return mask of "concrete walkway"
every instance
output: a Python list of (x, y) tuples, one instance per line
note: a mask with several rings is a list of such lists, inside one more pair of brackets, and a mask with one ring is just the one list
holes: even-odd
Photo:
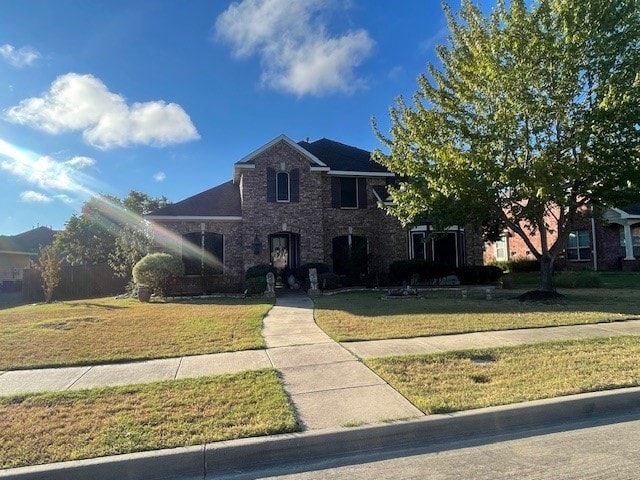
[(264, 320), (263, 334), (267, 347), (267, 352), (274, 366), (280, 372), (284, 385), (297, 412), (299, 421), (303, 430), (310, 430), (378, 422), (388, 420), (420, 417), (422, 413), (378, 376), (371, 371), (352, 354), (329, 337), (316, 325), (313, 314), (313, 303), (305, 293), (283, 291), (278, 297), (274, 306)]
[(378, 422), (387, 420), (419, 417), (423, 414), (363, 364), (359, 359), (381, 356), (415, 354), (474, 348), (486, 348), (564, 339), (640, 335), (640, 320), (588, 325), (553, 327), (414, 338), (356, 342), (337, 344), (315, 325), (313, 314), (313, 303), (304, 293), (283, 291), (278, 294), (276, 304), (264, 319), (263, 334), (268, 349), (104, 365), (7, 371), (0, 373), (0, 395), (88, 388), (99, 386), (110, 386), (231, 373), (246, 370), (275, 367), (280, 373), (285, 387), (296, 409), (303, 429), (312, 430)]

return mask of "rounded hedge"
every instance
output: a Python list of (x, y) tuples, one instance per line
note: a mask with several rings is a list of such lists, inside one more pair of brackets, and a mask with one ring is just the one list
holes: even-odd
[(134, 282), (139, 286), (147, 286), (153, 289), (157, 295), (164, 295), (173, 279), (184, 274), (184, 266), (181, 260), (167, 253), (153, 253), (147, 255), (137, 262), (132, 272)]

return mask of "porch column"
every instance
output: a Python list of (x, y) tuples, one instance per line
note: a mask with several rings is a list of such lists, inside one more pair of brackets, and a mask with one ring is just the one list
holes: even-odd
[(635, 258), (633, 252), (633, 240), (631, 231), (631, 227), (629, 223), (625, 223), (623, 226), (625, 246), (625, 260), (634, 260)]

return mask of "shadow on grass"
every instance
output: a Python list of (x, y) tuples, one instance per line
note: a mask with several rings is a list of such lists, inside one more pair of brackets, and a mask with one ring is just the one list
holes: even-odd
[[(420, 292), (419, 298), (410, 298), (394, 300), (382, 299), (386, 290), (336, 293), (330, 296), (323, 296), (315, 299), (315, 308), (321, 310), (335, 310), (358, 316), (369, 317), (436, 314), (504, 314), (566, 312), (598, 312), (609, 313), (616, 316), (615, 320), (626, 320), (640, 316), (640, 297), (627, 289), (588, 289), (562, 290), (563, 296), (555, 299), (543, 301), (519, 301), (518, 296), (524, 292), (520, 290), (493, 290), (491, 299), (487, 301), (483, 288), (476, 291), (470, 290), (467, 298), (463, 298), (458, 290), (430, 291)], [(623, 314), (626, 318), (617, 318)]]

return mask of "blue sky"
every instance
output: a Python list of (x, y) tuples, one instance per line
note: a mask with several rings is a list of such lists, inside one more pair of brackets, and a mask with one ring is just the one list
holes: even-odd
[(16, 234), (41, 224), (59, 229), (90, 195), (100, 193), (123, 197), (132, 189), (177, 201), (231, 179), (234, 162), (283, 133), (296, 141), (325, 137), (370, 150), (380, 147), (370, 125), (374, 115), (385, 132), (389, 125), (388, 109), (400, 93), (408, 99), (417, 88), (416, 79), (429, 61), (435, 61), (435, 46), (446, 41), (447, 29), (439, 1), (431, 0), (244, 0), (235, 2), (203, 0), (0, 0), (0, 234)]

